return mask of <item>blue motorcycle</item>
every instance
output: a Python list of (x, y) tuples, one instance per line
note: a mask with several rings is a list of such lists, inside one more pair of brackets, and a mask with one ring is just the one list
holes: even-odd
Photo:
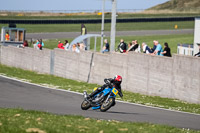
[[(119, 91), (114, 87), (110, 88), (108, 87), (106, 88), (102, 91), (97, 94), (89, 100), (88, 97), (87, 91), (83, 93), (84, 99), (84, 100), (81, 105), (81, 109), (83, 110), (87, 110), (91, 107), (93, 110), (100, 109), (101, 112), (104, 112), (111, 108), (111, 107), (115, 105), (115, 98), (117, 95)], [(94, 88), (94, 92), (96, 89), (98, 88)]]

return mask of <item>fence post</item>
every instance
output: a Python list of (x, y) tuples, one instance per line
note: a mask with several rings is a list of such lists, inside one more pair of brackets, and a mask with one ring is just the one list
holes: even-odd
[(53, 75), (54, 75), (54, 62), (55, 54), (53, 50), (52, 50), (50, 54), (50, 74)]

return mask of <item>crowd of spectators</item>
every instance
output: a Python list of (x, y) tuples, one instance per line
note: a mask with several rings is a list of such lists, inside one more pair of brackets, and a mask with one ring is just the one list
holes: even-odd
[[(164, 49), (162, 46), (159, 42), (160, 41), (154, 40), (153, 42), (153, 46), (152, 48), (148, 46), (144, 41), (140, 47), (140, 45), (137, 40), (134, 40), (127, 45), (127, 43), (122, 39), (121, 38), (120, 42), (117, 47), (116, 52), (125, 53), (134, 52), (141, 53), (141, 52), (146, 54), (153, 55), (170, 57), (172, 56), (171, 54), (171, 50), (167, 42), (164, 43)], [(69, 50), (78, 53), (80, 53), (80, 51), (85, 51), (86, 49), (86, 47), (84, 43), (82, 42), (74, 44), (73, 44), (70, 49), (70, 45), (68, 41), (69, 40), (65, 40), (64, 44), (60, 41), (58, 41), (58, 43), (57, 47), (64, 50), (69, 51)], [(35, 43), (33, 46), (35, 49), (42, 50), (43, 46), (44, 48), (44, 44), (42, 40), (43, 39), (37, 39)], [(107, 39), (104, 40), (105, 45), (103, 46), (102, 53), (105, 53), (110, 51), (110, 46)], [(21, 47), (28, 47), (29, 45), (27, 40), (26, 39)], [(194, 55), (196, 57), (200, 57), (200, 44), (199, 46), (199, 52)]]
[(147, 54), (153, 55), (164, 56), (171, 57), (171, 52), (167, 42), (164, 43), (164, 51), (161, 44), (156, 40), (153, 41), (153, 45), (154, 44), (152, 48), (148, 46), (145, 42), (142, 43), (142, 47), (141, 49), (140, 45), (137, 40), (134, 40), (127, 45), (127, 43), (122, 39), (121, 39), (116, 50), (117, 51), (119, 51), (121, 53), (126, 53), (133, 52), (142, 53), (140, 52)]

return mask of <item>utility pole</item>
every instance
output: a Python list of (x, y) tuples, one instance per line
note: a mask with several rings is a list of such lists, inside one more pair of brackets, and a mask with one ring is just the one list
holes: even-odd
[(113, 52), (115, 51), (115, 41), (116, 27), (116, 12), (117, 0), (112, 0), (112, 12), (111, 27), (111, 37), (110, 35), (111, 39), (111, 47), (110, 51)]
[(100, 53), (102, 51), (103, 45), (104, 29), (104, 16), (105, 4), (105, 0), (103, 0), (102, 9), (102, 19), (101, 32), (101, 42)]

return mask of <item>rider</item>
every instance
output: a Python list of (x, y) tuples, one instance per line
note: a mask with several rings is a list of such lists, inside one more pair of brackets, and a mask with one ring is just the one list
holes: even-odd
[(102, 91), (107, 87), (111, 87), (109, 88), (115, 87), (119, 92), (119, 96), (122, 97), (123, 97), (122, 90), (121, 92), (121, 87), (122, 77), (120, 75), (116, 75), (112, 80), (112, 78), (106, 79), (104, 79), (105, 84), (102, 86), (98, 88), (90, 94), (89, 95), (88, 97), (91, 99), (92, 97)]

